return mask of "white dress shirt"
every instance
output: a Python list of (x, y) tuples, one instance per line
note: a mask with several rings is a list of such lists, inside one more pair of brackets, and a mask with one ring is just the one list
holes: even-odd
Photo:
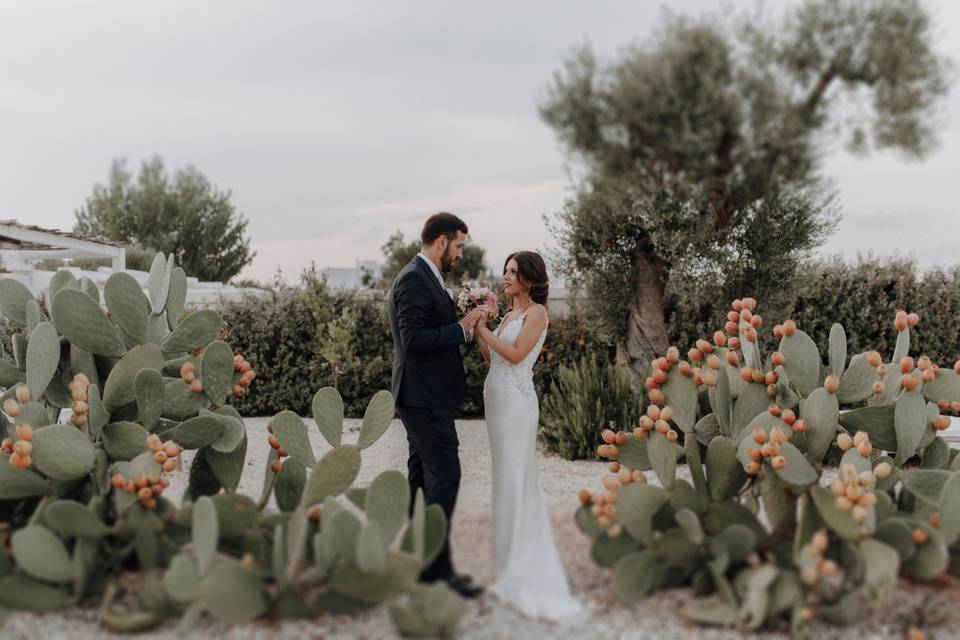
[[(444, 282), (439, 269), (433, 261), (421, 252), (418, 252), (417, 256), (426, 263), (438, 280), (442, 289), (446, 292), (447, 290), (444, 284)], [(471, 333), (468, 333), (461, 325), (461, 329), (463, 330), (465, 341), (469, 342), (472, 337)]]

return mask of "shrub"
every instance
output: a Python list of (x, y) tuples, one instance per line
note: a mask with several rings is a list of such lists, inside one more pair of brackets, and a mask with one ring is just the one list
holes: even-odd
[[(346, 415), (360, 417), (368, 400), (378, 389), (390, 388), (394, 350), (386, 307), (385, 293), (378, 291), (333, 292), (312, 274), (305, 274), (302, 288), (278, 287), (268, 300), (249, 299), (226, 305), (222, 312), (225, 322), (224, 339), (237, 346), (263, 375), (263, 380), (235, 405), (243, 415), (268, 415), (288, 407), (304, 416), (309, 412), (308, 398), (311, 390), (324, 386), (335, 386), (344, 398)], [(561, 363), (570, 363), (593, 353), (602, 364), (612, 360), (612, 349), (594, 337), (577, 318), (552, 318), (550, 330), (534, 372), (535, 386), (541, 398), (545, 397)], [(488, 368), (477, 348), (471, 348), (465, 354), (466, 391), (461, 417), (483, 416), (483, 386)], [(332, 361), (337, 362), (342, 371), (335, 376)]]
[[(694, 600), (683, 609), (686, 617), (703, 623), (754, 629), (789, 625), (793, 637), (810, 637), (811, 620), (842, 624), (858, 619), (864, 601), (878, 607), (889, 597), (901, 572), (916, 580), (933, 580), (960, 567), (952, 560), (960, 551), (960, 459), (938, 433), (952, 424), (946, 413), (960, 413), (960, 362), (938, 365), (929, 356), (909, 357), (911, 336), (922, 331), (919, 317), (899, 309), (894, 317), (895, 337), (886, 358), (876, 351), (862, 351), (849, 358), (845, 327), (832, 324), (823, 358), (816, 342), (791, 319), (770, 329), (756, 313), (755, 300), (735, 300), (729, 311), (732, 332), (717, 331), (713, 341), (699, 340), (683, 360), (675, 347), (653, 362), (646, 384), (652, 404), (633, 430), (605, 431), (597, 453), (611, 461), (600, 492), (581, 491), (577, 523), (592, 542), (592, 558), (616, 572), (616, 588), (625, 600), (637, 600), (659, 589), (688, 585), (705, 600)], [(777, 352), (767, 354), (752, 330), (759, 326), (775, 337)], [(839, 459), (839, 477), (824, 477), (824, 462)], [(687, 460), (690, 482), (677, 475), (679, 459)], [(660, 486), (648, 484), (648, 471), (654, 472)]]
[(641, 414), (642, 404), (636, 395), (631, 392), (628, 378), (613, 364), (599, 364), (595, 355), (590, 355), (569, 366), (561, 365), (541, 404), (541, 416), (540, 439), (549, 450), (567, 459), (572, 460), (594, 457), (602, 429), (628, 430), (634, 425)]
[[(0, 563), (0, 609), (55, 610), (100, 598), (100, 620), (109, 630), (130, 632), (144, 630), (181, 614), (185, 631), (205, 613), (232, 624), (265, 615), (312, 617), (321, 612), (353, 613), (392, 601), (391, 615), (401, 632), (420, 635), (452, 634), (463, 611), (463, 602), (445, 586), (418, 586), (418, 575), (441, 550), (447, 525), (439, 505), (426, 505), (420, 491), (412, 502), (405, 475), (392, 469), (377, 476), (368, 487), (351, 488), (361, 468), (361, 452), (379, 439), (395, 417), (391, 392), (380, 391), (369, 401), (356, 445), (342, 443), (344, 402), (334, 388), (322, 388), (312, 398), (312, 411), (328, 447), (319, 458), (309, 443), (306, 424), (293, 412), (281, 411), (269, 424), (270, 453), (258, 502), (236, 492), (246, 462), (247, 434), (240, 414), (228, 404), (264, 378), (230, 345), (218, 339), (224, 320), (211, 309), (183, 315), (187, 286), (186, 273), (160, 254), (152, 266), (147, 297), (129, 273), (111, 274), (102, 293), (94, 283), (60, 270), (51, 282), (49, 315), (22, 283), (0, 278), (0, 310), (16, 329), (11, 338), (12, 361), (0, 358), (0, 523), (6, 548)], [(163, 495), (183, 449), (194, 449), (185, 504), (177, 505)], [(136, 611), (115, 612), (112, 607), (120, 572), (142, 571)], [(272, 496), (282, 514), (262, 513)], [(337, 498), (346, 492), (358, 511)], [(70, 409), (70, 416), (60, 424), (61, 409)]]

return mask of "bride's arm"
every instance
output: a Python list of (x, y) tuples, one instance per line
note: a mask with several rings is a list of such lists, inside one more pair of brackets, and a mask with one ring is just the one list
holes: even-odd
[(476, 327), (475, 331), (477, 331), (477, 337), (476, 342), (481, 354), (486, 362), (489, 363), (490, 359), (489, 348), (486, 341), (481, 333), (480, 334), (479, 328), (482, 323), (483, 322), (479, 322)]
[(542, 305), (534, 305), (529, 309), (515, 345), (512, 345), (500, 340), (485, 326), (481, 323), (477, 324), (477, 334), (489, 348), (496, 352), (510, 363), (516, 364), (522, 361), (530, 352), (536, 344), (547, 325), (547, 311)]

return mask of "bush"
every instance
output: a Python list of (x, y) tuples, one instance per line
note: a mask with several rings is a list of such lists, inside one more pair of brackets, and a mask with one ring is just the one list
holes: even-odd
[[(897, 309), (912, 309), (924, 319), (918, 331), (911, 335), (911, 347), (915, 350), (922, 344), (927, 355), (936, 360), (960, 353), (960, 267), (936, 268), (920, 271), (913, 260), (898, 258), (887, 260), (868, 255), (851, 264), (836, 258), (812, 263), (804, 269), (793, 287), (773, 299), (765, 295), (765, 318), (771, 325), (791, 316), (812, 336), (823, 354), (827, 351), (830, 324), (837, 322), (845, 327), (850, 348), (859, 351), (872, 348), (885, 352), (892, 351), (895, 337), (890, 331), (890, 320)], [(755, 291), (731, 290), (715, 282), (685, 282), (670, 282), (666, 303), (667, 324), (671, 343), (683, 347), (692, 346), (697, 338), (711, 335), (717, 327), (722, 327), (729, 307), (722, 301), (745, 296), (759, 297)], [(768, 331), (760, 331), (764, 350), (774, 349), (773, 339)]]
[[(309, 413), (309, 399), (312, 391), (323, 386), (335, 386), (344, 398), (346, 416), (361, 417), (368, 401), (378, 389), (390, 388), (394, 350), (386, 307), (385, 292), (370, 290), (343, 292), (332, 291), (323, 281), (308, 273), (303, 276), (302, 287), (277, 287), (269, 300), (250, 299), (226, 305), (222, 312), (225, 322), (225, 338), (245, 355), (262, 376), (247, 395), (237, 400), (236, 406), (243, 415), (269, 415), (288, 407), (303, 416)], [(613, 349), (589, 333), (578, 319), (554, 318), (539, 360), (534, 369), (534, 382), (539, 395), (544, 398), (562, 363), (570, 364), (592, 353), (600, 363), (611, 362)], [(461, 417), (483, 416), (483, 388), (487, 367), (478, 349), (472, 347), (464, 356), (467, 389)]]
[(620, 431), (630, 431), (642, 413), (642, 401), (630, 391), (628, 378), (614, 364), (598, 363), (596, 355), (591, 355), (570, 366), (560, 365), (556, 376), (542, 402), (540, 438), (548, 449), (570, 460), (595, 457), (602, 429), (608, 428)]

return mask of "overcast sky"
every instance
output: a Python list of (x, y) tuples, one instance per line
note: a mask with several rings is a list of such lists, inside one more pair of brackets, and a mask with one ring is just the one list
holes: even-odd
[[(563, 153), (535, 110), (549, 80), (573, 45), (588, 41), (604, 56), (645, 37), (661, 17), (660, 3), (635, 0), (453, 3), (397, 0), (325, 2), (133, 2), (42, 2), (0, 0), (0, 217), (68, 230), (95, 182), (104, 182), (113, 157), (127, 157), (131, 166), (158, 153), (171, 169), (191, 163), (232, 196), (248, 220), (257, 259), (242, 275), (268, 280), (279, 266), (292, 279), (313, 260), (320, 266), (353, 266), (357, 259), (379, 259), (381, 245), (395, 229), (413, 238), (427, 215), (441, 209), (459, 213), (471, 228), (471, 239), (487, 249), (488, 263), (498, 266), (511, 250), (553, 246), (541, 216), (557, 212), (570, 191)], [(824, 169), (839, 191), (844, 220), (824, 251), (850, 256), (870, 250), (879, 255), (914, 255), (923, 265), (959, 262), (960, 217), (955, 214), (960, 173), (960, 91), (954, 89), (942, 111), (944, 127), (938, 151), (923, 163), (906, 163), (890, 152), (858, 160), (838, 149), (828, 156)], [(940, 50), (960, 60), (960, 2), (934, 2)], [(753, 1), (681, 0), (669, 4), (690, 15), (756, 6)]]

